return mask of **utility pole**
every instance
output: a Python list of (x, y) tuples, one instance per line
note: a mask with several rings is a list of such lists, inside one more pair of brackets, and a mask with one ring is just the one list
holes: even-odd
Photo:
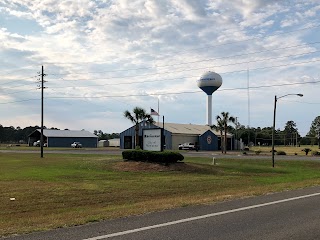
[(247, 87), (248, 103), (248, 146), (250, 149), (250, 82), (249, 67), (247, 69)]
[(238, 142), (237, 138), (238, 138), (237, 128), (238, 130), (238, 117), (236, 117), (235, 120), (236, 124), (235, 129), (235, 144), (236, 150), (239, 150)]
[(44, 110), (43, 112), (44, 106), (44, 81), (45, 83), (44, 78), (45, 74), (44, 73), (44, 67), (42, 66), (41, 72), (40, 74), (41, 78), (40, 83), (41, 81), (41, 86), (38, 87), (41, 88), (41, 131), (40, 144), (41, 154), (41, 158), (43, 158), (43, 144), (44, 146), (43, 130), (44, 126), (43, 125), (43, 116)]

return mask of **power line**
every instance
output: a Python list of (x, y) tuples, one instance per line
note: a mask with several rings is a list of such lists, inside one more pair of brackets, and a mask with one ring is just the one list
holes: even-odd
[[(1, 83), (1, 85), (11, 84), (15, 82), (24, 81), (26, 80), (24, 79), (20, 79), (18, 80), (14, 80), (9, 82)], [(34, 76), (30, 77), (25, 78), (27, 79), (30, 79), (38, 77), (39, 76)]]
[[(135, 84), (135, 83), (139, 84), (148, 82), (171, 81), (179, 79), (186, 79), (184, 78), (174, 78), (170, 79), (167, 79), (155, 80), (136, 82), (131, 82), (112, 84), (101, 84), (97, 85), (79, 86), (75, 86), (78, 88), (83, 88), (97, 86), (120, 85)], [(298, 63), (281, 65), (275, 66), (258, 68), (254, 69), (250, 69), (251, 71), (254, 70), (259, 70), (276, 67), (280, 67), (292, 65), (304, 64), (305, 63), (316, 62), (320, 61), (320, 59), (318, 60), (310, 61), (306, 62), (302, 62)], [(282, 86), (295, 85), (307, 83), (317, 83), (320, 81), (312, 81), (310, 82), (298, 83), (294, 83), (282, 85), (272, 85), (275, 86)], [(220, 74), (226, 74), (230, 73), (243, 72), (248, 70), (238, 70), (240, 71), (225, 72)], [(66, 86), (62, 87), (51, 87), (56, 89), (61, 88), (76, 87), (74, 86)], [(13, 87), (2, 88), (3, 90), (16, 88), (20, 86), (15, 86)], [(261, 86), (257, 87), (250, 87), (250, 89), (266, 87), (270, 87), (268, 86)], [(246, 88), (236, 88), (239, 89), (248, 89)], [(197, 77), (195, 76), (191, 76), (187, 78), (193, 77)], [(33, 84), (35, 83), (30, 83), (27, 85)], [(221, 89), (220, 91), (226, 91)], [(70, 81), (74, 81), (72, 80), (67, 80)], [(232, 90), (236, 90), (234, 89), (229, 89)], [(105, 79), (109, 79), (111, 78), (107, 78)], [(31, 90), (26, 90), (29, 91)]]
[[(168, 65), (157, 66), (157, 64), (155, 67), (160, 68), (165, 67), (169, 67), (188, 64), (195, 63), (206, 62), (220, 59), (224, 59), (238, 57), (243, 56), (260, 53), (273, 51), (286, 49), (293, 48), (297, 46), (309, 46), (306, 44), (301, 44), (303, 45), (299, 45), (281, 48), (270, 50), (266, 50), (248, 53), (234, 55), (223, 57), (204, 59), (196, 61), (186, 62)], [(154, 69), (154, 67), (143, 67), (144, 68), (126, 69), (114, 70), (89, 72), (85, 72), (67, 73), (50, 73), (49, 71), (48, 75), (63, 76), (67, 75), (88, 74), (95, 74), (106, 73), (119, 72), (126, 71), (141, 70)], [(314, 51), (312, 52), (302, 53), (298, 54), (294, 54), (285, 56), (281, 56), (272, 58), (273, 59), (282, 58), (286, 57), (303, 55), (307, 54), (316, 53), (320, 51)], [(259, 61), (263, 61), (263, 59), (261, 60), (243, 62), (245, 63), (249, 63)], [(316, 44), (320, 43), (320, 42), (314, 42), (310, 44)], [(215, 67), (225, 66), (229, 66), (227, 65), (222, 65), (218, 66)], [(234, 65), (238, 64), (240, 63), (234, 63), (236, 64)], [(266, 59), (267, 60), (271, 58)]]
[[(29, 82), (31, 83), (25, 83), (20, 85), (9, 87), (0, 88), (3, 90), (11, 89), (21, 87), (22, 86), (34, 84), (34, 82)], [(21, 81), (23, 80), (18, 80)]]
[[(178, 73), (176, 72), (165, 72), (161, 73), (156, 73), (140, 75), (130, 76), (121, 76), (111, 77), (101, 78), (87, 79), (67, 80), (63, 79), (63, 80), (68, 81), (77, 81), (102, 80), (106, 80), (115, 79), (128, 78), (141, 77), (157, 75), (168, 73)], [(289, 66), (298, 65), (309, 63), (312, 63), (320, 61), (320, 59), (316, 60), (314, 60), (301, 62), (297, 62), (293, 63), (278, 65), (264, 67), (256, 68), (251, 68), (250, 71), (267, 69), (281, 67)], [(166, 79), (162, 79), (160, 80), (154, 80), (135, 82), (130, 82), (113, 84), (93, 85), (94, 86), (116, 85), (138, 83), (162, 81), (166, 81)], [(219, 74), (227, 74), (238, 73), (247, 71), (247, 69), (242, 69), (240, 70), (233, 71), (227, 72), (222, 72)], [(207, 67), (205, 68), (189, 69), (183, 71), (188, 71), (204, 69), (209, 68)], [(229, 66), (233, 64), (228, 64), (226, 65), (218, 65), (221, 66)], [(177, 71), (180, 72), (184, 72), (182, 71)], [(214, 66), (212, 67), (216, 67), (218, 66)], [(73, 87), (75, 86), (71, 86), (69, 87)]]
[(29, 92), (34, 90), (36, 89), (31, 89), (27, 90), (23, 90), (14, 92), (7, 93), (2, 95), (9, 95), (19, 93), (25, 92)]
[[(8, 72), (1, 72), (7, 75), (11, 75), (17, 73), (15, 72), (30, 70), (30, 71), (34, 71), (34, 69), (30, 69), (30, 67), (35, 67), (33, 66), (29, 66), (25, 67), (21, 67), (14, 69), (12, 69)], [(5, 75), (0, 75), (0, 77), (2, 77)]]
[[(156, 93), (152, 93), (124, 95), (113, 95), (97, 96), (83, 97), (79, 96), (69, 97), (47, 97), (44, 99), (72, 99), (91, 98), (95, 99), (106, 98), (114, 98), (135, 97), (140, 97), (151, 96), (166, 95), (181, 94), (185, 94), (202, 93), (202, 91), (198, 90), (194, 91), (190, 91), (176, 92)], [(283, 86), (294, 85), (298, 85), (311, 84), (320, 83), (320, 81), (314, 81), (312, 82), (295, 83), (287, 84), (266, 85), (260, 86), (250, 87), (250, 89), (254, 89), (267, 88)], [(247, 86), (243, 88), (236, 88), (222, 89), (218, 89), (217, 92), (222, 91), (246, 90), (247, 90)], [(40, 100), (38, 99), (28, 99), (26, 100), (21, 100), (13, 102), (0, 103), (1, 104), (6, 104), (18, 102), (29, 101), (36, 100)]]
[(28, 99), (13, 101), (4, 103), (0, 103), (0, 104), (4, 105), (2, 104), (8, 104), (15, 103), (24, 102), (33, 101), (37, 100), (37, 101), (42, 99), (40, 98), (35, 98), (33, 99)]

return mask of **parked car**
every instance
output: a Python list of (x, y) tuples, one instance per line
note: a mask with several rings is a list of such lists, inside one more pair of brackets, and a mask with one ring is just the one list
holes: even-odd
[(71, 144), (71, 147), (74, 148), (82, 148), (82, 144), (79, 142), (75, 142)]
[[(34, 145), (32, 146), (40, 147), (41, 142), (42, 141), (38, 140), (32, 144)], [(43, 146), (46, 147), (47, 145), (47, 143), (43, 143)]]
[(193, 143), (187, 142), (188, 143), (179, 144), (179, 150), (197, 150), (196, 147), (197, 146)]

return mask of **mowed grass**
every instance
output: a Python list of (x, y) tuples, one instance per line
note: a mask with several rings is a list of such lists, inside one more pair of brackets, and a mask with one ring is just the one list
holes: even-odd
[[(300, 147), (292, 146), (283, 146), (279, 145), (281, 146), (275, 146), (275, 150), (278, 151), (282, 151), (286, 152), (287, 155), (306, 155), (303, 149), (307, 148), (311, 149), (311, 152), (308, 153), (308, 156), (311, 156), (312, 151), (320, 151), (320, 150), (318, 147), (318, 145), (312, 145), (314, 146), (308, 145), (301, 145)], [(271, 146), (253, 146), (255, 147), (250, 147), (250, 151), (261, 151), (260, 155), (261, 154), (266, 154), (271, 155)]]
[[(189, 166), (183, 170), (145, 171), (124, 171), (114, 167), (123, 162), (120, 156), (98, 155), (48, 154), (42, 160), (37, 154), (5, 153), (0, 153), (0, 201), (1, 205), (0, 218), (0, 236), (77, 225), (95, 221), (132, 215), (195, 204), (208, 203), (284, 190), (311, 186), (320, 184), (320, 162), (302, 161), (277, 161), (276, 168), (271, 167), (270, 161), (258, 160), (251, 160), (217, 159), (218, 165), (212, 166), (210, 158), (186, 158), (185, 162)], [(15, 197), (15, 202), (9, 199)]]

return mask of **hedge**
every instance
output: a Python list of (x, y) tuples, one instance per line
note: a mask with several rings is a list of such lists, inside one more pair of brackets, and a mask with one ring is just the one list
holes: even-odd
[(279, 151), (275, 154), (280, 155), (286, 155), (286, 152), (282, 151)]
[(176, 162), (184, 160), (184, 156), (178, 152), (170, 151), (157, 152), (153, 151), (141, 150), (126, 150), (122, 152), (122, 156), (124, 160), (136, 161), (145, 162), (152, 162), (165, 164), (176, 163)]
[(318, 151), (312, 151), (312, 156), (320, 156), (320, 152)]

